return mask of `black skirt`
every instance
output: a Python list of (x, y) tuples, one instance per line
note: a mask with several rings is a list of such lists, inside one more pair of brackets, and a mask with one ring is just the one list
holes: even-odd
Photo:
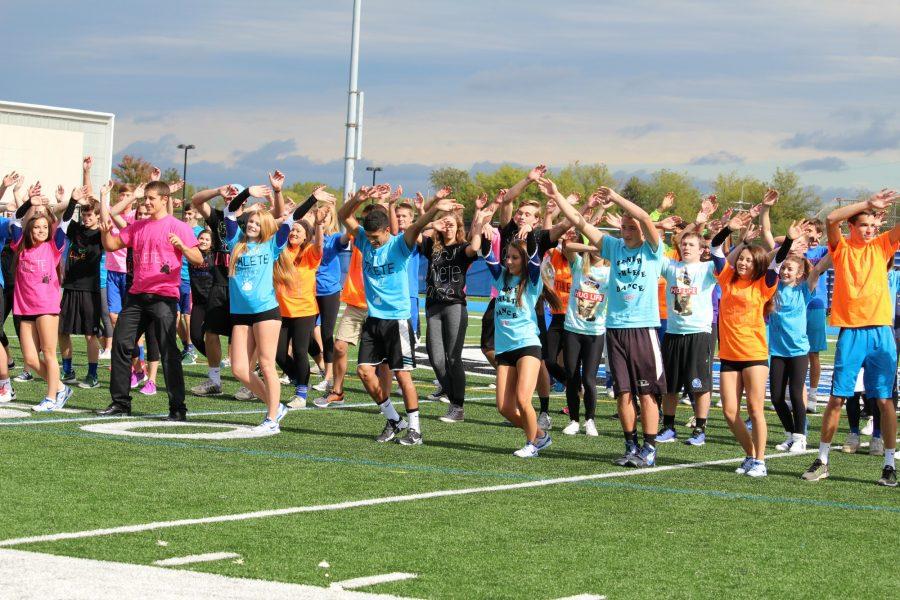
[(75, 335), (100, 335), (102, 319), (101, 304), (101, 296), (99, 292), (94, 292), (79, 290), (64, 289), (61, 304), (59, 332), (64, 334)]

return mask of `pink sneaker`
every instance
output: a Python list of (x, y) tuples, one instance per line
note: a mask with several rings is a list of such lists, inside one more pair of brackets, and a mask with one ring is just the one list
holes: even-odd
[(137, 372), (132, 370), (130, 384), (131, 389), (139, 387), (145, 380), (145, 376), (143, 372)]
[(156, 383), (148, 380), (140, 390), (139, 390), (141, 394), (149, 396), (155, 395), (157, 391)]

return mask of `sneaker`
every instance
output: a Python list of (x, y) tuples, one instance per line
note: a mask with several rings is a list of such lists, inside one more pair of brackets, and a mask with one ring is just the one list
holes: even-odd
[(235, 392), (234, 397), (235, 399), (241, 401), (248, 401), (256, 399), (256, 395), (245, 386), (242, 386)]
[(735, 469), (735, 473), (742, 475), (746, 473), (752, 466), (755, 460), (753, 457), (745, 457), (740, 466)]
[(534, 458), (539, 456), (539, 452), (536, 446), (529, 442), (522, 448), (512, 453), (514, 456), (522, 458)]
[(383, 443), (391, 441), (396, 437), (396, 435), (403, 430), (408, 428), (407, 422), (403, 419), (396, 423), (396, 424), (390, 421), (387, 421), (383, 430), (376, 438), (376, 442)]
[(157, 387), (155, 382), (148, 380), (139, 391), (142, 395), (152, 396), (157, 393)]
[(99, 387), (100, 385), (97, 377), (88, 375), (78, 384), (78, 388), (87, 389), (91, 389)]
[(677, 432), (671, 428), (667, 428), (657, 436), (656, 439), (657, 443), (671, 443), (677, 441)]
[(692, 431), (691, 435), (685, 442), (686, 444), (697, 447), (705, 445), (705, 433), (702, 429), (696, 428)]
[(685, 427), (689, 429), (693, 429), (697, 427), (696, 418), (695, 416), (691, 416), (687, 422), (685, 423)]
[(278, 410), (275, 421), (280, 424), (280, 423), (289, 412), (287, 407), (283, 404), (279, 402)]
[(818, 403), (816, 391), (817, 390), (809, 389), (808, 394), (806, 410), (807, 414), (817, 414), (817, 405)]
[(432, 382), (435, 387), (434, 391), (428, 395), (428, 399), (433, 400), (438, 400), (444, 393), (441, 385), (439, 381), (435, 379)]
[(111, 349), (103, 349), (103, 350), (99, 352), (98, 357), (99, 360), (111, 360)]
[(854, 433), (849, 433), (842, 447), (842, 452), (852, 454), (857, 452), (860, 446), (860, 439), (858, 434)]
[(268, 418), (267, 418), (259, 425), (254, 427), (252, 431), (256, 434), (261, 435), (274, 435), (280, 433), (280, 428), (279, 423)]
[(806, 435), (802, 434), (792, 434), (792, 442), (788, 452), (797, 454), (805, 452), (807, 449), (807, 440)]
[(8, 370), (14, 370), (16, 366), (16, 364), (14, 360), (10, 359), (8, 363)]
[(691, 401), (689, 396), (687, 394), (683, 395), (682, 395), (680, 399), (680, 403), (683, 405), (691, 405)]
[(572, 420), (562, 431), (563, 434), (568, 435), (576, 435), (580, 430), (580, 425), (579, 421)]
[(812, 482), (827, 478), (829, 474), (828, 469), (828, 465), (824, 463), (818, 458), (816, 458), (811, 465), (803, 475), (801, 475), (801, 479)]
[(290, 378), (286, 375), (282, 375), (278, 380), (280, 384), (285, 385), (289, 385), (292, 383)]
[(565, 383), (559, 381), (555, 381), (552, 387), (552, 390), (557, 393), (565, 392), (566, 388)]
[(874, 416), (869, 416), (867, 420), (866, 425), (860, 430), (860, 434), (866, 436), (871, 436), (873, 432), (874, 424)]
[(883, 469), (881, 478), (877, 482), (879, 486), (893, 487), (897, 487), (898, 483), (897, 482), (896, 470), (894, 467), (885, 465)]
[(618, 466), (626, 466), (631, 461), (632, 457), (636, 456), (639, 451), (639, 447), (635, 443), (628, 441), (625, 445), (625, 453), (620, 457), (614, 460), (613, 463)]
[(11, 385), (5, 384), (0, 387), (0, 403), (4, 403), (11, 402), (14, 398), (13, 390)]
[(748, 417), (744, 422), (745, 425), (748, 431), (752, 431), (753, 427), (752, 420)]
[(138, 388), (148, 380), (147, 376), (143, 372), (137, 373), (139, 372), (132, 371), (130, 382), (131, 389)]
[(327, 408), (331, 406), (342, 406), (344, 403), (344, 396), (343, 392), (337, 393), (332, 391), (326, 396), (315, 399), (313, 403), (317, 408)]
[(645, 444), (637, 454), (633, 455), (626, 464), (626, 466), (630, 466), (638, 468), (647, 468), (655, 466), (656, 451), (654, 447)]
[(61, 382), (65, 384), (74, 384), (78, 383), (76, 372), (73, 370), (62, 374), (61, 378)]
[(444, 403), (449, 403), (449, 398), (439, 389), (427, 395), (427, 399), (431, 401), (440, 401)]
[(191, 393), (197, 396), (209, 396), (222, 394), (221, 385), (215, 383), (210, 379), (206, 379), (205, 381), (195, 386), (190, 389)]
[(56, 401), (50, 398), (45, 398), (37, 405), (32, 407), (33, 412), (49, 412), (53, 411), (56, 407)]
[(28, 371), (24, 371), (16, 376), (13, 380), (17, 382), (28, 382), (34, 380), (34, 376)]
[(291, 408), (305, 408), (307, 403), (307, 396), (308, 392), (305, 386), (295, 386), (295, 393), (288, 405)]
[(549, 414), (545, 412), (541, 412), (538, 417), (537, 422), (538, 427), (546, 432), (551, 430), (552, 424)]
[(496, 384), (492, 382), (487, 385), (488, 389), (495, 390), (496, 388)]
[(585, 422), (585, 434), (590, 437), (597, 437), (599, 434), (596, 427), (595, 423), (593, 419), (587, 419)]
[(615, 397), (614, 389), (611, 387), (607, 387), (605, 388), (606, 396), (611, 399), (614, 399)]
[(786, 438), (783, 442), (776, 445), (776, 450), (783, 452), (790, 450), (794, 442), (793, 434), (786, 431), (785, 434)]
[(195, 365), (196, 363), (196, 355), (189, 351), (182, 352), (182, 365), (186, 366)]
[(882, 438), (873, 438), (870, 443), (869, 450), (869, 455), (884, 456), (884, 443)]
[(461, 406), (450, 404), (448, 407), (447, 413), (443, 416), (439, 417), (439, 420), (446, 423), (456, 423), (464, 421), (464, 408)]
[(745, 473), (747, 476), (756, 478), (763, 477), (767, 477), (767, 469), (765, 461), (758, 460), (754, 460), (752, 465), (750, 467)]
[(410, 428), (409, 428), (406, 435), (399, 440), (399, 444), (406, 446), (421, 445), (423, 444), (423, 439), (421, 433)]
[(225, 369), (230, 369), (231, 365), (231, 363), (230, 358), (226, 357), (221, 360), (220, 364), (220, 368)]
[(326, 393), (330, 392), (332, 388), (332, 382), (326, 379), (321, 379), (323, 380), (311, 388), (316, 391)]
[(63, 385), (61, 390), (57, 391), (55, 402), (55, 408), (59, 409), (63, 408), (68, 400), (73, 394), (73, 390), (69, 387), (67, 385)]
[(715, 401), (712, 406), (716, 408), (720, 408), (722, 407), (722, 403), (721, 399), (719, 399)]
[(534, 445), (538, 450), (542, 450), (551, 445), (552, 441), (549, 432), (545, 431), (543, 436), (536, 438)]

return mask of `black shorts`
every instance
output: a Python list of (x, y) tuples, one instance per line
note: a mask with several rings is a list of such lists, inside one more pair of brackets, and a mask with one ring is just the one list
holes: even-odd
[(206, 311), (204, 322), (204, 332), (212, 333), (225, 336), (230, 336), (233, 323), (230, 311), (228, 286), (214, 285), (210, 288), (207, 300)]
[(100, 293), (82, 290), (64, 289), (61, 302), (59, 330), (60, 334), (97, 336), (101, 334), (102, 319), (101, 298)]
[(362, 326), (358, 354), (358, 365), (367, 365), (372, 366), (386, 363), (392, 371), (411, 371), (416, 368), (414, 333), (410, 320), (391, 320), (367, 316)]
[(606, 329), (607, 362), (612, 373), (614, 394), (617, 396), (624, 393), (658, 396), (666, 392), (666, 381), (656, 328)]
[(257, 323), (268, 321), (281, 321), (280, 307), (276, 307), (274, 308), (263, 312), (250, 314), (230, 314), (231, 321), (234, 326), (242, 325), (243, 326), (251, 326)]
[(44, 314), (22, 315), (13, 315), (21, 322), (36, 322), (37, 319), (44, 316), (58, 316), (58, 313), (42, 313)]
[(504, 352), (496, 355), (497, 364), (500, 365), (515, 367), (517, 364), (519, 359), (525, 357), (533, 357), (538, 360), (542, 360), (542, 348), (537, 346), (529, 346)]
[(482, 317), (481, 342), (481, 349), (488, 351), (493, 351), (495, 346), (494, 337), (495, 330), (494, 325), (494, 312), (496, 299), (492, 297)]
[(710, 348), (712, 337), (710, 333), (703, 332), (690, 334), (675, 334), (668, 331), (663, 340), (662, 351), (667, 384), (667, 393), (676, 394), (682, 391), (686, 393), (703, 393), (712, 391), (712, 375), (710, 359)]
[(768, 360), (742, 361), (737, 361), (720, 358), (720, 372), (740, 372), (747, 368), (758, 366), (768, 366), (769, 364)]

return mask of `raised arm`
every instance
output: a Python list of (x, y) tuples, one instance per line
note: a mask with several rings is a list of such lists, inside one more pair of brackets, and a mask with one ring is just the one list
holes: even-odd
[(651, 247), (654, 251), (659, 247), (660, 241), (660, 237), (653, 220), (650, 218), (649, 214), (636, 204), (628, 200), (609, 188), (604, 188), (609, 190), (609, 199), (634, 219), (639, 222), (644, 234), (645, 240), (650, 243)]
[(82, 186), (87, 188), (87, 196), (93, 195), (93, 190), (91, 182), (91, 170), (93, 162), (92, 156), (86, 156), (83, 160), (83, 177)]
[(766, 192), (763, 200), (760, 206), (760, 211), (759, 215), (763, 241), (766, 249), (770, 251), (774, 249), (776, 241), (772, 233), (770, 217), (770, 210), (778, 200), (779, 195), (778, 191), (770, 188)]
[(194, 194), (191, 199), (191, 205), (202, 215), (204, 219), (209, 218), (212, 212), (209, 202), (220, 196), (224, 197), (228, 194), (228, 190), (232, 186), (224, 185), (217, 188), (213, 188), (199, 191)]
[(500, 213), (499, 222), (502, 229), (512, 218), (514, 208), (513, 207), (514, 200), (520, 196), (529, 185), (536, 182), (545, 175), (547, 168), (545, 165), (541, 164), (532, 169), (525, 177), (514, 185), (505, 193), (500, 201)]
[[(879, 211), (884, 210), (897, 200), (897, 193), (892, 190), (885, 189), (871, 197), (866, 201), (854, 203), (843, 207), (839, 207), (826, 216), (826, 226), (829, 249), (833, 251), (842, 237), (840, 226), (842, 222), (866, 210)], [(900, 239), (900, 222), (889, 232), (891, 243), (897, 243)]]
[(285, 180), (285, 176), (277, 169), (272, 173), (268, 173), (268, 175), (270, 186), (274, 196), (272, 204), (272, 212), (278, 218), (282, 216), (285, 210), (285, 203), (282, 191)]
[(413, 223), (403, 234), (405, 242), (408, 248), (414, 248), (418, 241), (419, 236), (424, 229), (426, 225), (432, 222), (437, 214), (442, 211), (449, 212), (465, 208), (452, 199), (445, 198), (431, 204), (425, 212), (417, 219)]
[(555, 201), (560, 210), (561, 214), (592, 242), (599, 249), (606, 234), (596, 227), (590, 224), (566, 199), (559, 191), (554, 182), (546, 178), (541, 178), (538, 183), (539, 187), (546, 197)]
[(711, 254), (715, 263), (717, 273), (723, 269), (726, 261), (733, 267), (740, 251), (744, 246), (743, 242), (735, 246), (726, 258), (724, 251), (724, 245), (726, 241), (733, 232), (742, 229), (750, 224), (752, 218), (748, 212), (744, 212), (736, 215), (731, 218), (714, 237), (711, 242)]
[(360, 187), (350, 199), (342, 204), (338, 211), (338, 219), (349, 232), (356, 232), (359, 228), (359, 223), (355, 216), (355, 212), (364, 201), (371, 197), (372, 188)]

